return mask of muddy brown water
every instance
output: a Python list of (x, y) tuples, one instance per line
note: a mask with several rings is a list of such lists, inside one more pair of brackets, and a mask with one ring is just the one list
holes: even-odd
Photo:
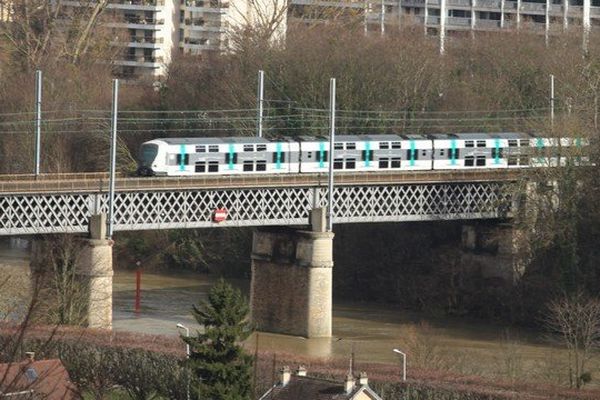
[[(334, 300), (333, 317), (333, 338), (313, 339), (265, 333), (259, 333), (258, 344), (260, 350), (272, 350), (312, 357), (348, 357), (353, 350), (358, 362), (397, 363), (401, 361), (392, 350), (398, 348), (409, 352), (408, 365), (424, 365), (482, 375), (507, 377), (520, 376), (556, 381), (564, 380), (563, 366), (566, 355), (563, 349), (546, 341), (540, 333), (477, 321), (444, 317), (437, 318), (407, 311), (398, 306), (374, 303), (358, 303)], [(178, 335), (177, 323), (187, 325), (193, 332), (200, 328), (191, 314), (192, 305), (204, 299), (217, 278), (210, 275), (187, 273), (142, 273), (141, 312), (134, 313), (135, 295), (135, 271), (116, 271), (113, 280), (113, 326), (115, 330), (153, 334)], [(27, 275), (29, 252), (25, 242), (4, 242), (0, 243), (0, 275), (17, 271)], [(232, 283), (247, 295), (249, 291), (249, 280), (233, 280)], [(252, 350), (257, 343), (253, 335), (245, 344)], [(593, 371), (600, 371), (598, 357), (592, 360)]]

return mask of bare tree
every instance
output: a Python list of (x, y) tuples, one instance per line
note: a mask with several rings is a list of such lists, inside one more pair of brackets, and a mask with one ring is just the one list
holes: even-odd
[(586, 365), (592, 356), (594, 351), (600, 348), (600, 300), (587, 297), (580, 293), (550, 302), (548, 309), (548, 314), (545, 320), (547, 328), (555, 335), (559, 337), (561, 342), (567, 347), (569, 358), (569, 386), (579, 388), (592, 379)]

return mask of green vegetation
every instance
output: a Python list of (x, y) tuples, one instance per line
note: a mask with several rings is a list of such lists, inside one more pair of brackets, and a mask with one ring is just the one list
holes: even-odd
[(191, 351), (189, 366), (195, 376), (194, 385), (194, 390), (199, 398), (219, 400), (242, 400), (251, 398), (252, 390), (251, 379), (252, 357), (246, 354), (240, 342), (248, 338), (252, 331), (247, 320), (249, 309), (246, 301), (239, 290), (234, 288), (222, 279), (210, 290), (208, 301), (193, 307), (193, 314), (200, 325), (204, 327), (204, 333), (197, 332), (196, 336), (183, 339), (190, 345)]

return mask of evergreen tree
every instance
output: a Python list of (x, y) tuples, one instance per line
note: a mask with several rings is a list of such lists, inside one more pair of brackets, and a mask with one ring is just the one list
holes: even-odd
[(191, 351), (189, 365), (191, 372), (194, 376), (193, 387), (198, 398), (209, 400), (242, 400), (251, 398), (251, 379), (252, 357), (247, 354), (239, 343), (247, 338), (252, 332), (247, 318), (249, 307), (241, 292), (221, 279), (209, 292), (208, 301), (193, 307), (193, 314), (200, 325), (204, 326), (204, 333), (198, 332), (195, 337), (184, 338), (189, 345)]

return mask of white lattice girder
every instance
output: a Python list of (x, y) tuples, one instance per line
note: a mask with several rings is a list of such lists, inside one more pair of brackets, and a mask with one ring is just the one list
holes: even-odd
[[(307, 225), (310, 208), (317, 206), (326, 206), (327, 189), (323, 187), (292, 187), (290, 188), (201, 189), (191, 190), (118, 192), (115, 197), (115, 230), (131, 230), (279, 225)], [(510, 198), (502, 189), (503, 183), (481, 182), (479, 183), (411, 184), (388, 186), (341, 186), (334, 189), (334, 223), (382, 222), (496, 218), (505, 215), (510, 205)], [(90, 215), (100, 212), (107, 212), (107, 194), (82, 193), (78, 194), (22, 194), (0, 195), (0, 235), (19, 235), (53, 233), (86, 232)], [(228, 210), (227, 220), (220, 223), (211, 222), (214, 210), (223, 207)]]

